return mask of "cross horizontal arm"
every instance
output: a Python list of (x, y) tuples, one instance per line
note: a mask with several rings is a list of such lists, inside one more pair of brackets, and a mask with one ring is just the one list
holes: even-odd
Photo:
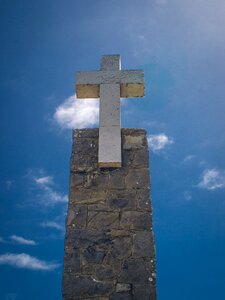
[(120, 84), (120, 97), (144, 97), (144, 72), (141, 70), (125, 70), (121, 71), (119, 70), (117, 71), (111, 71), (79, 72), (77, 73), (76, 84), (76, 90), (78, 98), (99, 98), (100, 93), (99, 84)]

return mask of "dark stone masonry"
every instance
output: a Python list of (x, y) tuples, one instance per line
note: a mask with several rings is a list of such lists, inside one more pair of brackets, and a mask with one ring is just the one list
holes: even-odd
[(76, 300), (80, 299), (91, 300), (156, 300), (156, 268), (154, 238), (152, 227), (152, 208), (149, 194), (150, 186), (148, 148), (145, 129), (122, 129), (122, 168), (98, 169), (98, 129), (83, 129), (73, 131), (73, 145), (71, 161), (70, 192), (66, 227), (65, 250), (63, 281), (63, 300)]

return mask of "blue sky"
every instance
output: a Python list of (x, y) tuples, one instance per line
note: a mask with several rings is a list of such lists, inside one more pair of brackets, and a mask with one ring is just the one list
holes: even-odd
[(99, 0), (55, 1), (1, 0), (0, 5), (0, 94), (1, 99), (0, 122), (0, 163), (1, 167), (0, 188), (0, 275), (1, 281), (0, 300), (61, 299), (61, 279), (63, 256), (64, 225), (67, 207), (67, 197), (69, 186), (69, 162), (71, 151), (71, 127), (98, 127), (98, 100), (75, 100), (75, 73), (80, 70), (99, 70), (101, 54), (121, 54), (122, 69), (145, 69), (145, 99), (129, 99), (122, 101), (122, 127), (143, 127), (147, 129), (150, 152), (154, 227), (157, 251), (157, 278), (158, 300), (194, 300), (225, 299), (225, 161), (224, 157), (225, 147), (225, 103), (224, 99), (225, 91), (225, 37), (225, 3), (221, 0), (131, 0)]

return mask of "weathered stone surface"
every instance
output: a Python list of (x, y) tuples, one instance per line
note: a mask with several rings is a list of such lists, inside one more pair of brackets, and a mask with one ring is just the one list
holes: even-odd
[(124, 292), (130, 292), (131, 290), (131, 284), (129, 284), (117, 283), (116, 286), (116, 291), (117, 293)]
[(149, 170), (145, 168), (146, 169), (133, 169), (129, 170), (129, 172), (126, 178), (126, 187), (129, 189), (145, 189), (150, 188), (149, 181), (150, 183), (149, 174)]
[(70, 226), (78, 228), (85, 228), (87, 224), (87, 206), (85, 205), (69, 205), (67, 219), (67, 226)]
[(136, 300), (155, 300), (156, 298), (156, 289), (149, 289), (149, 284), (142, 285), (138, 284), (135, 284), (133, 290), (133, 299)]
[(104, 263), (107, 265), (109, 265), (114, 269), (116, 274), (118, 274), (121, 270), (122, 264), (122, 260), (117, 257), (113, 256), (110, 251), (109, 251), (104, 259)]
[(71, 188), (70, 195), (70, 203), (83, 204), (87, 204), (100, 203), (98, 202), (104, 203), (106, 199), (106, 192), (102, 191), (88, 190), (83, 191), (73, 190)]
[(96, 229), (98, 230), (103, 229), (105, 230), (111, 228), (119, 228), (119, 213), (115, 212), (99, 212), (92, 211), (88, 213), (88, 227), (91, 229)]
[(139, 231), (141, 232), (136, 232), (133, 237), (133, 249), (132, 254), (133, 252), (133, 257), (153, 257), (155, 253), (154, 252), (154, 244), (153, 235), (152, 231)]
[(121, 189), (125, 189), (125, 177), (123, 171), (122, 173), (120, 169), (116, 169), (118, 170), (115, 170), (111, 172), (110, 171), (109, 178), (109, 187), (110, 189), (114, 189), (118, 190)]
[(124, 138), (123, 149), (129, 150), (132, 149), (137, 149), (142, 148), (145, 144), (145, 135), (143, 132), (142, 134), (136, 135), (125, 135)]
[(73, 146), (76, 147), (76, 141), (78, 141), (78, 139), (83, 138), (90, 138), (94, 140), (92, 141), (96, 141), (99, 135), (99, 129), (97, 128), (93, 128), (95, 129), (75, 129), (73, 132)]
[(69, 273), (64, 273), (63, 280), (63, 284), (64, 288), (63, 293), (64, 296), (69, 296), (73, 295), (82, 298), (89, 297), (93, 295), (100, 296), (106, 296), (110, 294), (114, 289), (114, 284), (111, 282), (99, 282), (92, 277), (68, 274)]
[(131, 251), (132, 241), (130, 237), (117, 237), (119, 238), (115, 238), (112, 242), (112, 244), (110, 252), (114, 258), (115, 257), (121, 259), (127, 257), (128, 257), (131, 255)]
[(146, 134), (145, 130), (139, 129), (121, 129), (122, 142), (123, 164), (121, 168), (106, 169), (99, 169), (97, 162), (98, 148), (98, 136), (99, 132), (96, 128), (87, 130), (75, 130), (74, 135), (74, 142), (71, 163), (70, 194), (69, 199), (65, 245), (64, 272), (63, 281), (63, 300), (104, 300), (115, 299), (156, 300), (156, 277), (155, 272), (156, 266), (154, 240), (152, 228), (152, 208), (149, 193), (150, 189), (149, 178), (148, 152)]
[(111, 231), (110, 229), (110, 233), (112, 237), (112, 238), (119, 237), (131, 237), (132, 234), (130, 230), (126, 230), (120, 229), (116, 230), (118, 229), (112, 229)]
[(80, 260), (80, 250), (78, 249), (70, 249), (66, 251), (64, 261), (64, 268), (66, 272), (80, 273), (81, 269)]
[(131, 294), (129, 293), (115, 293), (108, 299), (113, 300), (132, 300), (133, 298)]
[(149, 190), (147, 189), (148, 190), (142, 189), (136, 191), (137, 195), (136, 200), (137, 198), (137, 206), (138, 210), (146, 210), (150, 212), (152, 212), (152, 208), (151, 201), (149, 195)]
[(107, 281), (115, 279), (117, 274), (116, 273), (112, 266), (101, 264), (102, 265), (97, 265), (96, 267), (96, 271), (95, 276), (97, 279), (103, 281), (101, 280), (105, 280)]
[(151, 215), (147, 212), (131, 211), (126, 211), (122, 213), (120, 223), (121, 227), (126, 228), (141, 230), (146, 230), (152, 227), (151, 219)]
[(83, 255), (83, 256), (89, 264), (90, 263), (95, 263), (99, 264), (102, 263), (103, 259), (104, 258), (106, 254), (105, 251), (101, 251), (96, 249), (96, 247), (88, 247), (88, 248), (84, 250)]
[(90, 187), (97, 187), (95, 188), (101, 187), (103, 189), (107, 189), (109, 184), (109, 174), (101, 171), (102, 172), (97, 172), (92, 175), (93, 174), (88, 174), (86, 183), (86, 187), (92, 188)]
[(135, 209), (136, 207), (136, 194), (135, 192), (131, 190), (131, 191), (124, 190), (122, 191), (117, 191), (111, 192), (108, 194), (107, 201), (108, 207), (116, 211), (117, 210), (121, 211), (122, 210), (128, 210)]
[(148, 168), (149, 166), (149, 158), (148, 160), (149, 155), (148, 151), (145, 150), (147, 149), (142, 148), (144, 149), (129, 150), (124, 149), (122, 153), (123, 155), (123, 166), (126, 167), (132, 167), (130, 166), (137, 168)]
[(149, 282), (149, 278), (151, 270), (149, 261), (144, 259), (137, 259), (131, 258), (126, 260), (125, 260), (122, 267), (122, 272), (121, 272), (119, 277), (119, 281), (125, 283), (145, 283)]
[(72, 246), (75, 248), (87, 248), (91, 246), (98, 245), (102, 245), (107, 246), (107, 244), (111, 244), (112, 240), (111, 236), (106, 233), (107, 232), (87, 229), (79, 229), (73, 230), (67, 229), (67, 233), (65, 242), (65, 246), (71, 247)]

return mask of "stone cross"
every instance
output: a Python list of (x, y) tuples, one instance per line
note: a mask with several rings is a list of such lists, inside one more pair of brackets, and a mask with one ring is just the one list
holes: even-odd
[(102, 57), (100, 71), (82, 72), (77, 72), (76, 83), (76, 90), (77, 98), (100, 98), (99, 146), (98, 159), (99, 167), (121, 167), (122, 160), (121, 157), (121, 135), (120, 112), (120, 98), (137, 97), (144, 97), (144, 72), (141, 70), (121, 70), (120, 55), (106, 55)]

